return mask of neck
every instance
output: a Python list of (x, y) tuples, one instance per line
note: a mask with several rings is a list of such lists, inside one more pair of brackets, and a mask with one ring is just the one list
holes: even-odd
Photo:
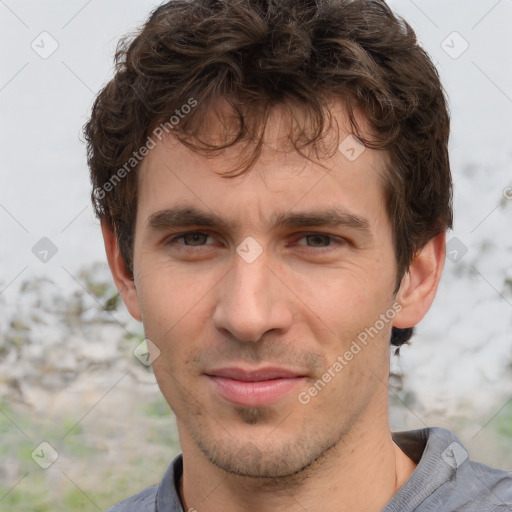
[(379, 512), (414, 471), (416, 465), (392, 440), (386, 413), (386, 423), (377, 429), (374, 422), (370, 427), (357, 422), (349, 432), (332, 448), (310, 466), (295, 475), (279, 478), (250, 478), (228, 473), (209, 462), (195, 446), (191, 439), (182, 439), (184, 463), (183, 477), (180, 483), (180, 492), (184, 510), (218, 512), (228, 510), (235, 512), (264, 512), (278, 510), (288, 511), (319, 510), (325, 512), (356, 511)]

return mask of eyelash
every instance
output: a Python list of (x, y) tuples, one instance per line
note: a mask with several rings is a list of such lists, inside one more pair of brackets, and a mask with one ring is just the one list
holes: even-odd
[[(307, 233), (302, 233), (300, 237), (295, 240), (300, 240), (306, 237), (311, 236), (320, 236), (325, 238), (332, 242), (337, 242), (337, 245), (344, 245), (348, 241), (343, 238), (332, 235), (326, 233), (318, 232), (305, 232)], [(175, 244), (176, 241), (183, 238), (188, 235), (203, 235), (211, 237), (210, 233), (199, 231), (191, 231), (187, 232), (181, 233), (172, 237), (164, 244), (168, 246)], [(334, 248), (335, 244), (331, 243), (327, 246), (322, 247), (302, 246), (312, 249), (316, 249), (317, 252), (323, 252)], [(182, 246), (187, 248), (184, 250), (195, 250), (195, 248), (201, 248), (207, 246), (206, 244), (197, 246), (190, 246), (183, 244), (178, 244)]]

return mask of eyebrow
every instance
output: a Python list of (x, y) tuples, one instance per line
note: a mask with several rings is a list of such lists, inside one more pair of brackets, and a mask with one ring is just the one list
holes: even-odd
[[(371, 235), (370, 224), (366, 218), (355, 215), (340, 208), (333, 209), (311, 210), (300, 212), (283, 212), (274, 216), (272, 227), (273, 229), (281, 227), (296, 228), (316, 226), (333, 227), (345, 226), (363, 232), (367, 235)], [(237, 229), (240, 225), (240, 221), (226, 221), (215, 213), (200, 210), (191, 206), (179, 206), (154, 212), (148, 219), (147, 224), (151, 230), (160, 231), (176, 228), (184, 228), (193, 226), (216, 227), (222, 226)]]

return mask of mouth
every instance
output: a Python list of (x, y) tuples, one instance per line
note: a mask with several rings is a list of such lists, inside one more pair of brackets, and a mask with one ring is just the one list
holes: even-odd
[(307, 378), (305, 374), (298, 373), (288, 369), (271, 367), (250, 370), (237, 367), (210, 370), (206, 374), (218, 395), (233, 404), (245, 406), (262, 407), (274, 404), (298, 387), (304, 384)]

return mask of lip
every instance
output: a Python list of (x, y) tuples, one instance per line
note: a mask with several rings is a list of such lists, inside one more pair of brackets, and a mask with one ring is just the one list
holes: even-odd
[(207, 372), (207, 376), (218, 394), (225, 399), (233, 404), (257, 407), (267, 406), (276, 403), (291, 391), (305, 382), (307, 376), (287, 369), (272, 367), (250, 370), (237, 367), (235, 368), (223, 368)]

